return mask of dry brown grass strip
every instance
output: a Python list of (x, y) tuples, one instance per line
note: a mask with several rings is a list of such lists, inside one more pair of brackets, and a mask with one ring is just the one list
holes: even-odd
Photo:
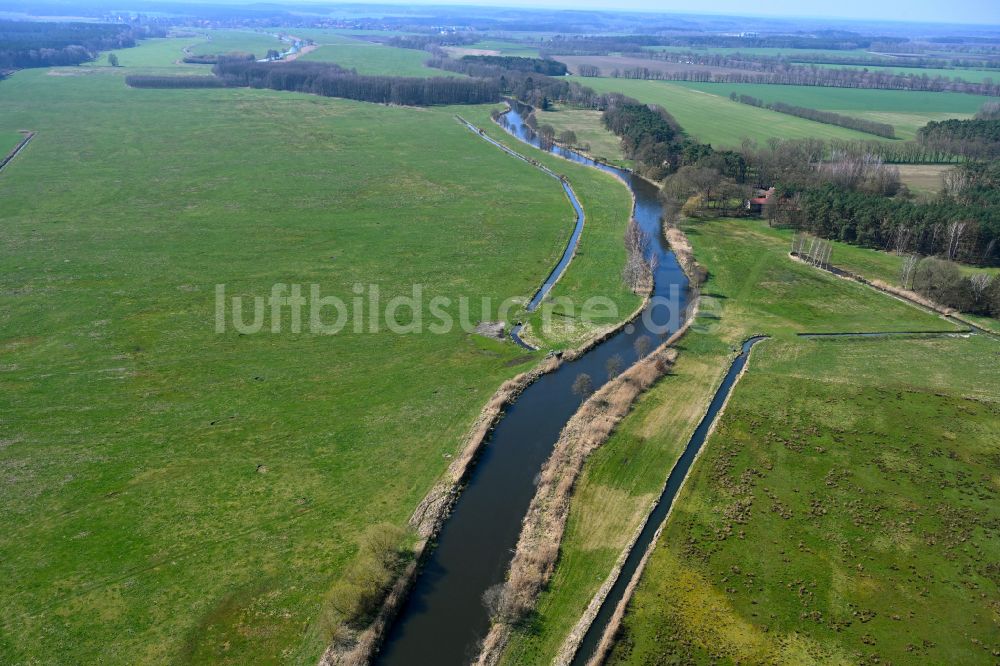
[(622, 418), (628, 413), (637, 397), (667, 372), (676, 358), (677, 351), (668, 347), (687, 329), (687, 324), (664, 344), (605, 385), (588, 399), (565, 426), (551, 455), (543, 467), (537, 489), (525, 519), (494, 623), (484, 642), (478, 664), (489, 665), (498, 662), (513, 625), (533, 608), (538, 595), (553, 574), (570, 507), (572, 491), (586, 460), (592, 452), (606, 441)]

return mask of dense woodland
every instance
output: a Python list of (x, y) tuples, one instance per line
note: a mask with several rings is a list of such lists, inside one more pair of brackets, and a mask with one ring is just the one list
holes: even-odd
[(501, 89), (495, 80), (451, 77), (415, 78), (359, 75), (353, 70), (347, 70), (331, 63), (296, 61), (289, 62), (263, 63), (227, 60), (214, 65), (213, 71), (226, 85), (301, 92), (379, 103), (421, 106), (452, 104), (480, 104), (500, 101)]
[(823, 123), (835, 125), (888, 138), (895, 138), (895, 128), (889, 124), (876, 122), (836, 113), (787, 104), (781, 102), (767, 103), (755, 97), (733, 92), (729, 97), (734, 101), (783, 113)]
[(966, 158), (985, 159), (1000, 157), (1000, 119), (977, 119), (968, 120), (951, 119), (930, 122), (919, 130), (917, 137), (919, 143), (932, 148), (962, 156)]
[(549, 76), (563, 76), (567, 74), (567, 66), (563, 63), (549, 59), (509, 56), (477, 55), (467, 55), (462, 57), (463, 61), (498, 67), (503, 69), (537, 73)]
[(163, 35), (162, 30), (152, 28), (121, 24), (81, 23), (60, 23), (0, 20), (0, 69), (13, 69), (55, 66), (76, 65), (93, 59), (99, 51), (132, 47), (138, 39)]

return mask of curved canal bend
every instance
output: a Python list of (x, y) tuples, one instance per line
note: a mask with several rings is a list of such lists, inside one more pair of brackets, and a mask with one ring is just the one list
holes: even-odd
[[(526, 388), (514, 403), (508, 406), (470, 472), (464, 488), (388, 634), (375, 663), (389, 665), (465, 665), (478, 654), (479, 643), (489, 630), (490, 618), (481, 598), (487, 589), (504, 581), (541, 467), (550, 454), (563, 427), (582, 402), (570, 387), (581, 372), (591, 375), (595, 390), (608, 381), (607, 361), (617, 355), (629, 366), (637, 360), (636, 340), (647, 336), (652, 350), (681, 326), (687, 306), (688, 280), (663, 240), (658, 187), (629, 172), (599, 163), (555, 145), (548, 150), (573, 161), (619, 176), (635, 195), (634, 218), (649, 241), (649, 253), (656, 257), (653, 296), (657, 297), (637, 319), (574, 361), (567, 361)], [(541, 148), (533, 132), (525, 126), (517, 108), (505, 115), (505, 129), (522, 141)]]

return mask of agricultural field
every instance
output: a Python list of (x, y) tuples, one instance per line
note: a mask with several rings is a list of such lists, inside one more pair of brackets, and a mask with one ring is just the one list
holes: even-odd
[(480, 50), (487, 54), (506, 55), (528, 57), (538, 57), (539, 51), (537, 47), (518, 42), (495, 38), (489, 38), (474, 43), (463, 48)]
[(739, 54), (776, 57), (785, 56), (794, 61), (796, 56), (805, 56), (824, 55), (832, 57), (856, 57), (872, 54), (864, 49), (841, 50), (833, 49), (800, 49), (765, 47), (704, 47), (700, 48), (684, 46), (646, 46), (645, 50), (670, 52), (691, 53), (689, 52), (728, 55)]
[(995, 101), (994, 98), (950, 92), (927, 92), (806, 86), (677, 82), (677, 86), (727, 98), (732, 93), (751, 95), (768, 103), (781, 101), (788, 104), (836, 112), (891, 124), (896, 128), (897, 136), (902, 139), (913, 139), (918, 129), (930, 121), (951, 118), (971, 118), (986, 101)]
[[(21, 71), (0, 83), (0, 133), (27, 127), (39, 131), (30, 148), (0, 175), (4, 234), (0, 254), (0, 374), (0, 500), (9, 519), (0, 541), (0, 575), (15, 583), (0, 600), (0, 663), (51, 662), (70, 654), (80, 662), (314, 663), (327, 640), (321, 620), (324, 596), (355, 556), (361, 529), (378, 521), (400, 525), (446, 468), (482, 405), (503, 380), (530, 367), (540, 355), (456, 330), (438, 336), (355, 333), (350, 327), (332, 336), (272, 329), (270, 314), (259, 334), (216, 333), (216, 284), (263, 316), (252, 298), (268, 298), (274, 284), (320, 284), (322, 295), (351, 300), (355, 285), (378, 284), (383, 301), (424, 287), (423, 316), (430, 296), (502, 299), (532, 293), (563, 251), (573, 213), (558, 183), (476, 137), (453, 119), (458, 110), (488, 123), (489, 108), (404, 109), (290, 93), (242, 89), (127, 89), (122, 78), (128, 71), (187, 71), (172, 63), (189, 38), (154, 40), (120, 52), (123, 67), (69, 67), (77, 76), (49, 76), (45, 69)], [(624, 252), (620, 240), (629, 209), (627, 192), (616, 180), (594, 173), (591, 181), (570, 176), (590, 215), (581, 256), (561, 283), (567, 291), (616, 285)], [(625, 306), (638, 302), (632, 294), (619, 294)]]
[(971, 338), (772, 340), (760, 345), (685, 486), (630, 605), (611, 664), (640, 664), (665, 657), (687, 663), (993, 663), (997, 645), (995, 564), (1000, 553), (996, 471), (1000, 422), (1000, 388), (995, 377), (998, 341), (977, 335)]
[(688, 134), (717, 148), (738, 147), (746, 137), (763, 143), (771, 138), (878, 139), (872, 135), (775, 112), (770, 110), (738, 103), (728, 99), (728, 92), (723, 96), (676, 84), (656, 81), (582, 77), (572, 77), (575, 81), (601, 92), (620, 92), (647, 103), (659, 104), (672, 114)]
[(702, 289), (703, 301), (697, 325), (679, 342), (680, 355), (672, 371), (645, 394), (608, 441), (590, 457), (576, 490), (555, 574), (530, 623), (514, 635), (504, 659), (509, 664), (550, 662), (659, 494), (669, 471), (697, 425), (740, 342), (751, 334), (766, 333), (778, 340), (795, 344), (799, 332), (862, 331), (955, 330), (948, 322), (871, 290), (789, 260), (787, 236), (758, 221), (728, 220), (689, 222), (685, 228), (697, 256), (709, 271), (710, 279)]
[(564, 130), (570, 130), (576, 133), (579, 146), (590, 146), (585, 152), (593, 158), (613, 164), (630, 167), (632, 162), (624, 158), (620, 143), (620, 139), (603, 126), (601, 112), (587, 109), (578, 109), (566, 106), (553, 105), (549, 111), (536, 110), (536, 115), (539, 125), (548, 124), (555, 128), (557, 135)]
[(422, 77), (435, 76), (461, 76), (455, 73), (426, 67), (423, 63), (432, 57), (428, 52), (412, 49), (405, 49), (339, 35), (328, 35), (316, 39), (320, 46), (315, 50), (301, 56), (301, 60), (333, 62), (348, 69), (354, 69), (360, 74)]
[(863, 69), (871, 71), (883, 71), (889, 74), (904, 75), (910, 74), (919, 76), (924, 75), (932, 78), (940, 76), (952, 79), (961, 79), (968, 82), (980, 83), (987, 80), (996, 81), (1000, 80), (1000, 71), (994, 70), (963, 69), (953, 68), (928, 68), (897, 66), (874, 66), (870, 65), (860, 66), (848, 66), (837, 64), (816, 64), (817, 67), (833, 69)]

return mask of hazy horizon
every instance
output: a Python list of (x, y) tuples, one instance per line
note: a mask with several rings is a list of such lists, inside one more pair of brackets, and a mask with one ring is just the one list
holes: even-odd
[[(862, 0), (843, 0), (833, 5), (815, 0), (772, 0), (762, 5), (751, 7), (736, 0), (710, 0), (701, 3), (683, 2), (662, 3), (651, 0), (624, 0), (612, 6), (605, 0), (545, 0), (539, 3), (526, 0), (481, 1), (477, 0), (413, 0), (409, 2), (378, 0), (354, 0), (343, 4), (360, 5), (431, 6), (457, 6), (508, 7), (521, 9), (642, 12), (660, 14), (716, 15), (733, 17), (794, 18), (915, 23), (1000, 25), (1000, 4), (987, 0), (956, 0), (944, 7), (939, 1), (905, 2), (894, 0), (889, 2), (873, 3)], [(308, 4), (341, 4), (314, 0), (303, 0)], [(301, 4), (290, 0), (287, 4)], [(280, 0), (275, 4), (286, 4)]]

